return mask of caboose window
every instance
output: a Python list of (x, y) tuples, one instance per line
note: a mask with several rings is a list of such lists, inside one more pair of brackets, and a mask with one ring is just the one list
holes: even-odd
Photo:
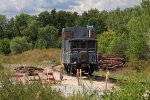
[(95, 41), (88, 41), (88, 48), (95, 48)]
[(79, 41), (72, 41), (71, 47), (72, 49), (77, 48), (79, 48)]
[(81, 48), (86, 48), (86, 46), (85, 41), (81, 41)]

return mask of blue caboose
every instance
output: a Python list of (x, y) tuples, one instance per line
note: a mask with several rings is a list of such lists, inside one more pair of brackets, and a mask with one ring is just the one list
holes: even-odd
[(82, 69), (85, 73), (92, 74), (94, 70), (98, 70), (98, 57), (97, 46), (96, 33), (95, 28), (94, 28), (90, 26), (84, 27), (77, 26), (75, 27), (67, 27), (62, 29), (62, 51), (61, 62), (63, 63), (68, 74), (72, 74), (70, 73), (76, 74), (77, 70), (78, 69)]

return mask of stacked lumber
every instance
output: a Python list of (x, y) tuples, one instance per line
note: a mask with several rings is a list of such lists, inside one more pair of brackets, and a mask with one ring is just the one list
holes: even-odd
[(105, 69), (116, 70), (119, 68), (122, 68), (124, 66), (125, 60), (124, 58), (118, 55), (114, 55), (110, 54), (112, 55), (99, 55), (99, 66), (101, 69)]

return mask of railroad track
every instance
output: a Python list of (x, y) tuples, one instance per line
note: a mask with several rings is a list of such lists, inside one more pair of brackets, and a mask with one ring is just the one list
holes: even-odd
[[(88, 76), (84, 76), (84, 79), (87, 80), (91, 80), (92, 79), (94, 81), (105, 81), (105, 77), (103, 76), (97, 76), (99, 75), (95, 76), (97, 75), (91, 75), (93, 76), (86, 75)], [(63, 75), (67, 75), (63, 73), (65, 72), (64, 69), (62, 73), (61, 67), (57, 67), (62, 65), (54, 65), (52, 66), (51, 66), (53, 71), (59, 72), (60, 73), (60, 77), (64, 78), (63, 77)], [(109, 82), (114, 83), (118, 82), (117, 81), (117, 79), (110, 77)], [(68, 75), (72, 77), (77, 77), (77, 75)], [(85, 77), (86, 77), (87, 78), (85, 78)]]
[(61, 72), (61, 70), (55, 67), (62, 66), (60, 65), (53, 65), (51, 66), (53, 71), (60, 72)]

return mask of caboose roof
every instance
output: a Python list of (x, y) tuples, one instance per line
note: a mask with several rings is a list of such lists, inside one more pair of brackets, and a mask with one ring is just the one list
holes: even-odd
[[(77, 26), (73, 27), (67, 27), (62, 29), (62, 32), (72, 32), (73, 34), (73, 38), (88, 38), (89, 28), (80, 26)], [(97, 31), (94, 29), (96, 28), (94, 28), (89, 29), (93, 32)]]

